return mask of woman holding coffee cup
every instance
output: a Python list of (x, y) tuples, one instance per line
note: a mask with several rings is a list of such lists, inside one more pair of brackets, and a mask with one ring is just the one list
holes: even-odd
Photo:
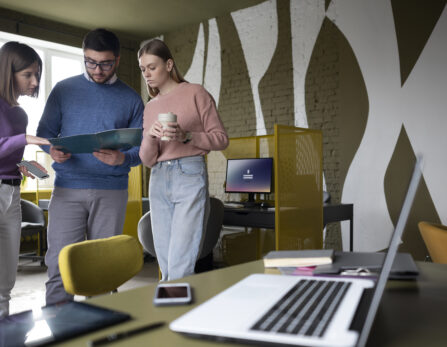
[(149, 94), (152, 98), (145, 107), (143, 127), (143, 138), (140, 150), (140, 157), (144, 165), (151, 168), (149, 191), (152, 230), (155, 249), (163, 281), (177, 279), (194, 273), (194, 267), (200, 251), (200, 246), (207, 221), (209, 209), (208, 176), (204, 156), (212, 150), (224, 150), (228, 145), (228, 137), (219, 116), (212, 96), (200, 85), (186, 82), (178, 71), (170, 50), (162, 40), (154, 39), (144, 45), (138, 52), (139, 65), (147, 85)]

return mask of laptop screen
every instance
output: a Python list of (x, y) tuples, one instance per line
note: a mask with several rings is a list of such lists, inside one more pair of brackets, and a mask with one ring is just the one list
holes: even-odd
[(416, 161), (409, 187), (401, 211), (396, 227), (392, 236), (388, 250), (379, 276), (375, 288), (371, 303), (362, 329), (359, 338), (357, 345), (359, 347), (365, 346), (376, 315), (379, 304), (385, 288), (386, 283), (390, 273), (404, 229), (407, 222), (410, 210), (414, 200), (415, 196), (422, 174), (422, 159), (420, 156)]

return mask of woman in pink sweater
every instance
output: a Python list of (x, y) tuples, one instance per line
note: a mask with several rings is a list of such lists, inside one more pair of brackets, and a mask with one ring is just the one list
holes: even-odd
[[(212, 150), (224, 150), (228, 145), (228, 137), (219, 116), (212, 96), (200, 85), (186, 82), (178, 71), (169, 49), (163, 41), (155, 39), (145, 44), (138, 52), (139, 65), (148, 87), (149, 94), (152, 98), (145, 107), (143, 126), (143, 138), (140, 150), (140, 157), (144, 165), (151, 168), (149, 195), (152, 229), (155, 249), (163, 280), (174, 280), (194, 273), (194, 266), (200, 252), (200, 245), (207, 221), (209, 209), (209, 200), (207, 170), (204, 156)], [(158, 119), (158, 114), (169, 112), (176, 114), (178, 121), (169, 123), (169, 127), (164, 129)], [(168, 137), (169, 141), (162, 141), (161, 136)]]

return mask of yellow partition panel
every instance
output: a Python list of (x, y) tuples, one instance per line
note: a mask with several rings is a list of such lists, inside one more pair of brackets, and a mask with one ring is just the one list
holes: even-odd
[(323, 235), (322, 186), (322, 131), (298, 128), (289, 126), (275, 125), (275, 211), (276, 250), (297, 249), (317, 249), (322, 248)]
[(258, 151), (257, 142), (256, 137), (241, 137), (239, 138), (234, 138), (230, 139), (229, 146), (224, 150), (222, 152), (227, 159), (231, 159), (248, 158), (257, 157)]
[(251, 158), (262, 157), (273, 157), (274, 153), (275, 144), (274, 135), (265, 135), (263, 136), (255, 136), (247, 137), (231, 138), (229, 142), (229, 146), (224, 150), (222, 152), (227, 159)]
[(134, 237), (138, 239), (137, 231), (138, 223), (142, 215), (142, 166), (132, 167), (129, 173), (128, 200), (125, 222), (123, 232), (123, 234), (129, 235)]
[[(274, 157), (274, 189), (272, 194), (261, 196), (256, 198), (275, 199), (275, 230), (250, 228), (243, 232), (225, 235), (222, 239), (222, 250), (225, 263), (233, 265), (258, 258), (271, 249), (283, 250), (290, 249), (315, 249), (322, 248), (323, 215), (322, 208), (322, 131), (299, 128), (288, 126), (275, 125), (275, 135), (231, 138), (228, 148), (222, 152), (225, 159), (268, 157)], [(230, 199), (239, 199), (235, 194), (231, 194)], [(225, 167), (221, 161), (219, 168), (224, 171)], [(239, 198), (243, 201), (243, 193)]]

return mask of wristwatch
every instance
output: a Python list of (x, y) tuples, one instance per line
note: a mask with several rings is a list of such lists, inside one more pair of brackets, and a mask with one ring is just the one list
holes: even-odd
[(190, 132), (186, 132), (186, 137), (184, 141), (183, 140), (183, 144), (186, 144), (192, 140), (192, 133)]

